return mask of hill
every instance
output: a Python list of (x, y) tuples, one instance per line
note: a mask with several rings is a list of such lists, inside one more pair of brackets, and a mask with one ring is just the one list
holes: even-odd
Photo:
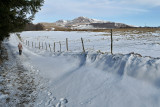
[(106, 29), (121, 28), (126, 28), (135, 27), (133, 26), (121, 23), (112, 22), (108, 21), (104, 21), (95, 19), (91, 19), (86, 17), (80, 16), (82, 17), (78, 17), (72, 20), (59, 20), (53, 23), (39, 23), (41, 24), (45, 27), (43, 28), (48, 30), (59, 29), (82, 29), (80, 30), (85, 29)]

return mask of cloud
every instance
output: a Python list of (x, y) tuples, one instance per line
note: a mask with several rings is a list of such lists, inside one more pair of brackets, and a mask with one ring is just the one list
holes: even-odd
[[(104, 14), (114, 15), (116, 13), (123, 14), (127, 14), (132, 13), (132, 14), (140, 12), (146, 12), (149, 10), (146, 8), (141, 8), (141, 6), (138, 6), (145, 0), (140, 0), (139, 2), (136, 0), (132, 1), (128, 0), (80, 0), (82, 1), (76, 0), (57, 0), (59, 1), (53, 0), (45, 0), (46, 3), (45, 4), (43, 12), (45, 12), (55, 14), (83, 14), (92, 15), (96, 13), (99, 14)], [(144, 4), (149, 4), (149, 0), (146, 0), (148, 1), (148, 2)], [(153, 0), (156, 1), (158, 2), (158, 0)]]
[(150, 12), (150, 8), (157, 7), (155, 6), (160, 6), (160, 0), (121, 0), (45, 0), (45, 3), (41, 11), (35, 16), (39, 18), (41, 17), (49, 19), (50, 18), (54, 19), (55, 17), (59, 18), (60, 17), (61, 19), (66, 17), (67, 18), (74, 18), (78, 16), (95, 17), (112, 17), (129, 15), (133, 15), (145, 13)]
[(125, 0), (119, 0), (123, 3), (132, 4), (133, 5), (142, 6), (155, 7), (160, 6), (160, 0), (131, 0), (133, 1)]
[(141, 6), (147, 6), (151, 7), (160, 6), (160, 0), (85, 0), (90, 2), (94, 2), (97, 3), (95, 2), (99, 3), (97, 2), (101, 3), (99, 2), (103, 3), (116, 4), (123, 5), (128, 4), (136, 6), (138, 5)]

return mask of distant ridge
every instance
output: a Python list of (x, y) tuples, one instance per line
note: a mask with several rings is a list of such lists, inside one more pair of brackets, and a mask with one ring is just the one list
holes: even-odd
[(89, 18), (81, 16), (79, 17), (78, 17), (72, 20), (59, 20), (53, 23), (41, 23), (45, 28), (46, 29), (53, 29), (58, 27), (66, 29), (106, 29), (119, 28), (123, 28), (136, 27), (134, 26), (129, 25), (122, 23), (118, 23), (107, 21), (105, 21), (94, 19)]

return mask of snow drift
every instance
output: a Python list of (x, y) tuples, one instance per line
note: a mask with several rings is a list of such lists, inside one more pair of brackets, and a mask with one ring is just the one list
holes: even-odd
[[(40, 71), (40, 75), (43, 75), (43, 77), (48, 79), (47, 86), (49, 87), (48, 90), (58, 99), (65, 98), (68, 102), (66, 105), (70, 107), (95, 107), (99, 106), (104, 107), (129, 107), (127, 106), (134, 107), (140, 107), (147, 106), (145, 107), (155, 106), (159, 106), (160, 96), (159, 92), (160, 84), (160, 59), (158, 58), (142, 57), (138, 54), (131, 53), (125, 55), (119, 54), (113, 55), (109, 54), (93, 53), (53, 53), (49, 60), (46, 55), (41, 59), (34, 59), (33, 63), (41, 62), (41, 64), (38, 64), (37, 67)], [(59, 101), (55, 101), (55, 103), (60, 105)], [(47, 61), (49, 62), (45, 64), (42, 62), (46, 62)], [(45, 66), (50, 68), (43, 67)], [(43, 58), (47, 58), (46, 60)], [(44, 64), (44, 66), (40, 65)]]
[(113, 54), (91, 53), (86, 53), (76, 54), (72, 53), (68, 54), (69, 53), (62, 53), (57, 55), (60, 56), (68, 56), (72, 58), (72, 59), (76, 59), (79, 60), (79, 64), (77, 64), (77, 67), (90, 67), (106, 72), (117, 74), (120, 76), (128, 76), (136, 78), (142, 80), (152, 83), (157, 86), (160, 87), (160, 58), (146, 57), (142, 57), (140, 54), (134, 53), (133, 52), (128, 54), (122, 55), (124, 54), (119, 54), (111, 55)]
[[(109, 53), (86, 52), (87, 53), (73, 52), (57, 52), (53, 53), (48, 51), (43, 51), (36, 48), (30, 48), (24, 44), (23, 55), (18, 57), (22, 64), (27, 67), (30, 65), (32, 70), (33, 71), (38, 72), (34, 75), (41, 78), (38, 80), (39, 86), (37, 86), (37, 93), (38, 93), (36, 101), (34, 105), (36, 107), (48, 107), (52, 106), (59, 107), (112, 107), (145, 107), (156, 107), (160, 106), (160, 92), (159, 94), (160, 86), (160, 58), (144, 57), (139, 54), (134, 53), (124, 54), (115, 54), (113, 55)], [(18, 53), (17, 46), (19, 41), (17, 37), (12, 34), (8, 43), (16, 57)]]

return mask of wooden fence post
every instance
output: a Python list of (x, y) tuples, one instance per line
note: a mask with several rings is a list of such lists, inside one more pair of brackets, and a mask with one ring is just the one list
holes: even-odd
[(50, 53), (51, 51), (51, 47), (49, 43)]
[(27, 39), (26, 41), (26, 46), (27, 44)]
[(36, 41), (35, 43), (35, 49), (36, 47)]
[(61, 51), (61, 42), (59, 42), (60, 48), (60, 53)]
[(85, 52), (84, 43), (83, 42), (83, 38), (81, 38), (82, 45), (83, 51), (84, 52)]
[(47, 51), (47, 43), (45, 41), (46, 49)]
[(28, 42), (28, 47), (29, 45), (29, 40)]
[(40, 48), (40, 41), (39, 43), (39, 50)]
[(43, 41), (42, 43), (42, 50), (43, 48)]
[(54, 53), (55, 51), (55, 41), (54, 43)]
[(112, 52), (113, 48), (113, 43), (112, 32), (112, 28), (111, 31), (111, 54), (113, 54), (113, 50)]
[(33, 47), (33, 40), (32, 42), (32, 49)]
[(66, 48), (68, 52), (68, 38), (66, 38)]

